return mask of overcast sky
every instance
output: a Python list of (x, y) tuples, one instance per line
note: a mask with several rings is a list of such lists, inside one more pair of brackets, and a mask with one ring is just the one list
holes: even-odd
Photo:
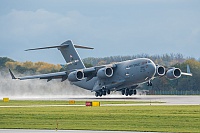
[(30, 48), (58, 45), (67, 40), (71, 40), (76, 44), (90, 46), (96, 48), (93, 50), (78, 50), (81, 58), (92, 57), (101, 57), (121, 55), (132, 55), (145, 53), (151, 55), (161, 55), (167, 53), (180, 53), (187, 57), (194, 57), (198, 59), (200, 56), (200, 0), (0, 0), (0, 56), (6, 56), (18, 61), (40, 61), (63, 64), (64, 60), (58, 49), (48, 50), (32, 51), (26, 52), (23, 50)]

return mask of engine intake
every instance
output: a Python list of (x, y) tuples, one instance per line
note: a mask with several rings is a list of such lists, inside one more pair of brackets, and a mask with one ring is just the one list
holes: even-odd
[(107, 67), (99, 69), (97, 73), (97, 77), (103, 79), (104, 78), (108, 78), (112, 76), (113, 74), (113, 69), (110, 67)]
[(165, 74), (165, 67), (157, 65), (156, 66), (156, 72), (155, 77), (160, 76), (166, 75)]
[(166, 77), (169, 79), (176, 79), (181, 77), (181, 70), (178, 68), (172, 68), (174, 69), (169, 69), (166, 74)]
[(68, 76), (68, 80), (72, 82), (74, 82), (82, 80), (84, 77), (84, 73), (83, 72), (79, 70), (80, 71), (75, 71), (71, 72)]

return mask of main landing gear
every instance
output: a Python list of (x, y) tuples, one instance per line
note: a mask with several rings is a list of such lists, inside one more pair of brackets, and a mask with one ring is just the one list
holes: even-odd
[(129, 88), (125, 89), (124, 89), (121, 91), (122, 95), (131, 96), (132, 95), (136, 95), (137, 93), (137, 91), (132, 89), (127, 89)]
[(100, 90), (96, 92), (95, 91), (95, 95), (96, 97), (100, 96), (100, 97), (104, 95), (105, 97), (106, 94), (110, 94), (110, 90), (104, 90), (102, 89)]

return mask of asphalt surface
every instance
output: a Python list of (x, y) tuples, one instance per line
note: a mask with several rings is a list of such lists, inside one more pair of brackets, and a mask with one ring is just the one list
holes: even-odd
[[(197, 96), (177, 95), (144, 95), (128, 96), (128, 97), (120, 95), (110, 95), (96, 98), (96, 97), (91, 95), (87, 96), (82, 95), (78, 96), (77, 95), (67, 96), (69, 95), (65, 96), (61, 95), (63, 96), (47, 96), (37, 97), (39, 96), (31, 97), (15, 97), (9, 96), (10, 100), (67, 100), (87, 101), (143, 101), (148, 102), (150, 103), (139, 104), (136, 105), (150, 105), (148, 104), (155, 105), (200, 105), (200, 96), (197, 95)], [(151, 103), (152, 102), (163, 102), (162, 104), (158, 103), (160, 104)], [(1, 99), (4, 97), (0, 96), (0, 100)], [(50, 106), (48, 105), (41, 105), (44, 106)], [(111, 106), (109, 105), (103, 105), (106, 106)], [(135, 104), (131, 105), (134, 106)], [(119, 105), (114, 105), (117, 106)], [(129, 104), (128, 106), (130, 106)]]

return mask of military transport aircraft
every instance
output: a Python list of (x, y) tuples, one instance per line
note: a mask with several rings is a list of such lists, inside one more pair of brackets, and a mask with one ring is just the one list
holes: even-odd
[(73, 44), (71, 40), (69, 40), (58, 46), (55, 46), (39, 48), (25, 50), (25, 51), (34, 50), (57, 48), (62, 54), (67, 64), (67, 68), (65, 71), (61, 72), (52, 73), (37, 75), (21, 77), (15, 77), (11, 70), (9, 69), (12, 79), (24, 80), (29, 79), (47, 79), (47, 83), (53, 79), (61, 79), (61, 83), (67, 79), (73, 84), (84, 89), (94, 92), (96, 97), (108, 94), (112, 91), (121, 91), (122, 95), (130, 96), (137, 93), (136, 89), (140, 84), (147, 83), (148, 86), (152, 86), (151, 80), (157, 77), (165, 76), (169, 79), (175, 79), (179, 78), (183, 75), (192, 76), (190, 72), (189, 66), (187, 66), (187, 73), (182, 72), (179, 68), (172, 67), (170, 68), (166, 68), (160, 65), (156, 65), (151, 59), (145, 58), (139, 58), (116, 63), (88, 68), (85, 67), (75, 48), (90, 49), (94, 49), (92, 48)]

